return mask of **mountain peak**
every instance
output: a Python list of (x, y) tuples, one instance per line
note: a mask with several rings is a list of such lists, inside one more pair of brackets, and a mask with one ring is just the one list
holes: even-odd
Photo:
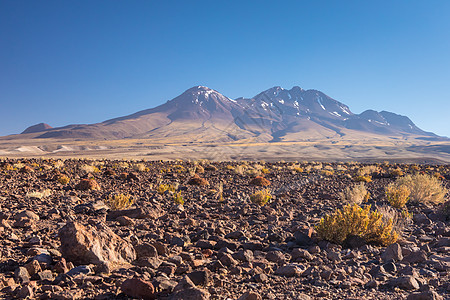
[(45, 123), (40, 123), (31, 126), (25, 129), (22, 133), (22, 134), (33, 133), (44, 131), (52, 128), (53, 127)]

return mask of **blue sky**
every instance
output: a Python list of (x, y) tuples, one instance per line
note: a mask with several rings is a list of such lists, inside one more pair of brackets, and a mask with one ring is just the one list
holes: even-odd
[(386, 110), (409, 116), (422, 129), (450, 137), (450, 1), (163, 1), (41, 1), (1, 0), (0, 6), (0, 135), (18, 133), (30, 125), (45, 122), (55, 127), (76, 123), (94, 123), (153, 107), (173, 98), (194, 85), (206, 85), (230, 97), (250, 97), (273, 86), (291, 87), (297, 85), (305, 89), (317, 89), (346, 104), (356, 113), (369, 109)]

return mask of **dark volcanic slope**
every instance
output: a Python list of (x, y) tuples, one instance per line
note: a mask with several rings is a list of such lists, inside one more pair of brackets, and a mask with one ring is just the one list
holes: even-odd
[(203, 86), (195, 86), (179, 96), (157, 107), (126, 116), (90, 125), (71, 125), (61, 128), (47, 129), (39, 138), (82, 138), (106, 139), (129, 138), (151, 138), (155, 139), (170, 138), (175, 139), (179, 138), (211, 142), (241, 140), (250, 138), (262, 141), (280, 141), (286, 139), (291, 133), (296, 135), (289, 140), (309, 138), (313, 136), (319, 138), (352, 135), (366, 133), (388, 136), (416, 136), (437, 137), (432, 133), (425, 132), (419, 128), (407, 117), (384, 111), (380, 112), (368, 110), (358, 115), (351, 112), (348, 106), (316, 90), (304, 90), (297, 86), (289, 90), (278, 87), (271, 88), (251, 98), (240, 98), (233, 100), (216, 91)]

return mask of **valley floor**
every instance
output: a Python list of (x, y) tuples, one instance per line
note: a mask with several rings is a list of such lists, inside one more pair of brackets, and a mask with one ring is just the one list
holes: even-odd
[[(98, 160), (4, 159), (0, 161), (0, 298), (79, 299), (130, 299), (134, 297), (148, 299), (347, 299), (450, 299), (450, 223), (439, 207), (408, 203), (407, 207), (412, 216), (399, 230), (401, 235), (397, 243), (388, 247), (360, 242), (343, 246), (321, 240), (315, 231), (315, 227), (323, 216), (343, 207), (340, 193), (347, 187), (354, 187), (360, 170), (369, 170), (373, 181), (364, 183), (370, 193), (367, 205), (390, 212), (384, 190), (387, 185), (403, 174), (426, 173), (440, 178), (443, 186), (450, 187), (450, 165), (412, 165), (384, 163), (370, 166), (358, 163), (207, 162)], [(252, 201), (254, 193), (267, 189), (272, 196), (262, 207)], [(126, 209), (128, 195), (134, 202)], [(254, 179), (262, 175), (267, 181)]]

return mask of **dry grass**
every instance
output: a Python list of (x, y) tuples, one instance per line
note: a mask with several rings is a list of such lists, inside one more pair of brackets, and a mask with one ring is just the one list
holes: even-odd
[(410, 201), (418, 203), (430, 204), (435, 205), (445, 202), (445, 196), (447, 191), (442, 185), (441, 181), (435, 177), (425, 174), (416, 174), (414, 175), (409, 175), (402, 177), (398, 178), (394, 184), (397, 187), (404, 186), (410, 190)]
[(370, 196), (370, 194), (367, 190), (364, 183), (362, 182), (359, 184), (354, 186), (353, 188), (348, 187), (347, 186), (343, 192), (339, 193), (340, 199), (345, 202), (351, 204), (357, 204), (359, 205), (363, 203), (363, 202), (367, 202)]
[(113, 210), (119, 210), (126, 209), (132, 206), (134, 202), (130, 195), (119, 194), (115, 194), (108, 197), (107, 201), (106, 199), (106, 204)]
[(405, 227), (412, 223), (412, 214), (410, 213), (406, 210), (398, 211), (395, 209), (387, 205), (382, 205), (378, 210), (383, 216), (383, 221), (386, 225), (387, 224), (391, 221), (392, 221), (393, 230), (399, 235), (397, 236), (403, 236)]
[(268, 203), (268, 202), (272, 197), (272, 196), (269, 190), (265, 189), (257, 192), (251, 195), (250, 194), (250, 199), (252, 202), (261, 206), (263, 206)]
[(46, 189), (42, 191), (37, 191), (29, 192), (25, 195), (29, 198), (33, 198), (42, 199), (47, 197), (51, 195), (52, 193), (53, 192), (49, 189)]

